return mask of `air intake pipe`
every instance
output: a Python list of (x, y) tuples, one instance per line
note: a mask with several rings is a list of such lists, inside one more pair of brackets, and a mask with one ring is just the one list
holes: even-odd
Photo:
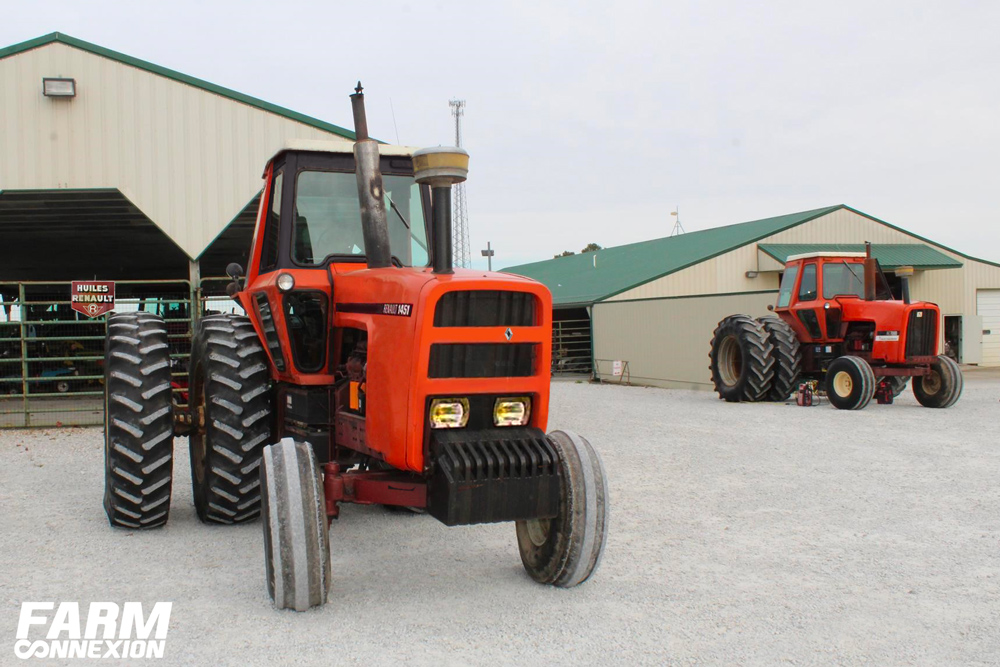
[(911, 266), (906, 266), (904, 267), (898, 267), (895, 271), (896, 276), (900, 279), (901, 287), (901, 298), (906, 305), (911, 303), (909, 279), (914, 275), (914, 268)]
[(391, 253), (382, 177), (379, 166), (380, 160), (378, 143), (369, 137), (364, 102), (363, 90), (360, 80), (351, 98), (356, 138), (354, 149), (359, 200), (367, 264), (369, 268), (383, 268), (391, 265)]
[(415, 178), (419, 184), (428, 184), (432, 188), (433, 246), (433, 272), (437, 274), (453, 274), (452, 239), (452, 221), (451, 186), (467, 179), (469, 156), (467, 152), (457, 147), (435, 147), (416, 151), (413, 155)]
[(877, 279), (876, 260), (872, 255), (871, 243), (866, 241), (866, 256), (864, 262), (864, 300), (869, 301), (876, 301), (876, 281)]

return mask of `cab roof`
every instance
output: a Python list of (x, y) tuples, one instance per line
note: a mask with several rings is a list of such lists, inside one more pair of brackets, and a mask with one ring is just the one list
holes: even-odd
[[(271, 162), (284, 152), (294, 151), (336, 153), (353, 155), (355, 142), (348, 140), (289, 139), (268, 161)], [(379, 155), (395, 157), (411, 157), (416, 148), (414, 147), (379, 144)]]
[(815, 251), (801, 254), (791, 255), (786, 258), (786, 262), (816, 258), (858, 258), (862, 259), (866, 258), (866, 253), (862, 252), (825, 251)]

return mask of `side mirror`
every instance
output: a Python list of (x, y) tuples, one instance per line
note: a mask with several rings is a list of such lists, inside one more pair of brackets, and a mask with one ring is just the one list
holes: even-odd
[(226, 268), (226, 273), (231, 279), (236, 280), (243, 276), (244, 272), (243, 267), (237, 263), (233, 262), (228, 264)]
[(228, 283), (226, 286), (226, 293), (231, 299), (235, 299), (237, 295), (241, 290), (240, 285), (234, 279), (234, 282)]
[(774, 311), (774, 305), (772, 304), (768, 304), (767, 309), (769, 311)]

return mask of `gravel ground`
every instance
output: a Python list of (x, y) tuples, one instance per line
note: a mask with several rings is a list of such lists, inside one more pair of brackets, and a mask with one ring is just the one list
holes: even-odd
[(102, 510), (101, 431), (95, 428), (0, 432), (0, 664), (11, 664), (14, 633), (22, 600), (174, 601), (164, 664), (444, 663), (449, 664), (631, 663), (1000, 664), (1000, 448), (998, 444), (1000, 378), (970, 372), (962, 400), (952, 410), (921, 409), (908, 392), (893, 406), (872, 405), (861, 413), (771, 404), (724, 404), (708, 393), (556, 382), (550, 428), (571, 428), (589, 437), (604, 457), (612, 492), (612, 525), (607, 551), (595, 578), (577, 589), (561, 590), (536, 585), (522, 572), (511, 524), (448, 529), (428, 516), (391, 514), (380, 508), (347, 506), (330, 531), (336, 580), (332, 602), (323, 608), (302, 614), (272, 610), (264, 585), (261, 526), (211, 527), (198, 523), (192, 506), (185, 440), (178, 440), (174, 499), (169, 527), (149, 533), (111, 531)]

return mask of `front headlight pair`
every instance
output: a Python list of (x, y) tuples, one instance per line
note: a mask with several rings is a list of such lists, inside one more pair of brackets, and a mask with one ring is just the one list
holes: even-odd
[[(432, 429), (463, 428), (468, 424), (470, 409), (469, 398), (438, 398), (432, 400), (429, 413), (430, 424)], [(494, 400), (493, 417), (494, 426), (500, 427), (511, 426), (525, 426), (530, 418), (531, 402), (529, 397), (501, 397)]]

